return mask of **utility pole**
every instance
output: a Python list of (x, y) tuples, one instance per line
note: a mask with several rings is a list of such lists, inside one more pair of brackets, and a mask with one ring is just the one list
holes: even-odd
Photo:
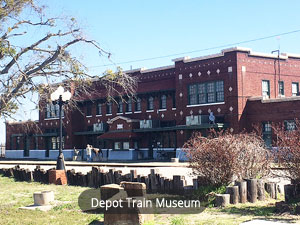
[[(280, 75), (280, 50), (278, 49), (279, 50), (275, 50), (271, 52), (272, 54), (276, 52), (277, 52), (278, 56), (277, 58), (278, 62), (278, 79), (279, 77), (278, 84), (278, 93), (279, 91), (279, 85), (281, 80)], [(276, 98), (277, 95), (276, 94), (277, 85), (276, 82), (277, 84), (276, 79), (276, 61), (275, 59), (274, 67), (275, 71), (274, 82), (275, 98)]]

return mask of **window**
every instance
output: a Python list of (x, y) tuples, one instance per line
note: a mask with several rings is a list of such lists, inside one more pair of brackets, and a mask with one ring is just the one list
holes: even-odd
[(106, 114), (112, 114), (112, 103), (110, 102), (108, 102), (106, 106)]
[[(45, 109), (45, 118), (58, 118), (59, 116), (59, 106), (58, 104), (52, 105), (54, 104), (47, 104), (46, 108)], [(64, 116), (64, 112), (62, 108), (62, 117)]]
[(150, 110), (153, 110), (154, 108), (153, 100), (154, 102), (154, 100), (152, 96), (151, 95), (148, 99), (148, 108), (146, 109)]
[(175, 108), (176, 108), (176, 95), (174, 94), (172, 94), (172, 100), (173, 104), (172, 107)]
[(215, 102), (215, 87), (214, 82), (209, 82), (211, 83), (207, 83), (207, 101), (208, 103), (212, 103)]
[(292, 96), (298, 96), (299, 94), (299, 83), (295, 82), (292, 82)]
[(189, 88), (189, 103), (190, 105), (194, 105), (197, 104), (197, 86), (195, 83), (194, 85), (190, 85)]
[(132, 98), (128, 99), (126, 106), (126, 112), (132, 112), (132, 99), (130, 99)]
[(263, 127), (262, 126), (263, 130), (263, 133), (262, 131), (263, 137), (263, 139), (267, 148), (273, 147), (272, 146), (272, 130), (271, 123), (268, 121), (262, 123)]
[(121, 142), (115, 142), (114, 145), (114, 149), (116, 150), (120, 150), (121, 148)]
[(57, 138), (56, 137), (52, 137), (51, 140), (52, 146), (51, 144), (52, 148), (53, 149), (57, 149)]
[(102, 115), (102, 104), (101, 103), (97, 103), (97, 107), (96, 114), (98, 115)]
[(189, 85), (188, 91), (189, 91), (188, 95), (189, 99), (189, 105), (192, 105), (209, 103), (224, 102), (224, 81), (212, 81), (214, 82), (210, 82), (195, 84)]
[(224, 100), (224, 82), (222, 81), (217, 81), (216, 84), (216, 94), (217, 102), (223, 102)]
[(124, 150), (128, 150), (129, 148), (129, 142), (123, 142), (123, 148)]
[[(59, 149), (59, 142), (60, 138), (58, 137), (52, 137), (51, 140), (51, 146), (53, 150)], [(62, 149), (64, 149), (64, 137), (62, 137)]]
[(203, 84), (198, 84), (198, 96), (199, 102), (200, 104), (205, 103), (206, 103), (206, 87), (205, 83), (201, 83)]
[(118, 103), (118, 113), (123, 113), (123, 104), (122, 100), (119, 100)]
[(263, 122), (263, 132), (266, 133), (270, 133), (272, 130), (271, 123), (269, 122)]
[(284, 82), (282, 81), (278, 81), (278, 87), (279, 93), (278, 94), (282, 96), (284, 96)]
[(166, 95), (162, 95), (160, 98), (160, 109), (166, 109), (167, 99)]
[(262, 83), (262, 95), (264, 99), (268, 98), (266, 99), (270, 98), (270, 84), (269, 80), (263, 80)]
[(135, 111), (141, 111), (141, 99), (139, 98), (136, 99), (135, 107)]
[(285, 122), (284, 120), (285, 128), (287, 131), (292, 131), (296, 129), (296, 125), (294, 120), (286, 120)]
[(91, 103), (87, 103), (86, 108), (86, 116), (91, 116), (92, 114), (92, 104)]

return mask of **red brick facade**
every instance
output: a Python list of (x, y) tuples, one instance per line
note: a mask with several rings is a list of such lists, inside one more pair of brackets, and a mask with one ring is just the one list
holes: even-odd
[[(291, 120), (299, 116), (300, 96), (292, 97), (292, 82), (300, 84), (300, 56), (283, 54), (278, 59), (276, 55), (257, 53), (245, 48), (233, 48), (224, 50), (218, 54), (196, 58), (180, 58), (173, 60), (175, 65), (147, 70), (143, 69), (132, 70), (126, 72), (138, 78), (138, 86), (136, 96), (141, 99), (141, 111), (136, 111), (134, 101), (132, 105), (132, 112), (126, 112), (126, 103), (123, 103), (123, 113), (118, 113), (116, 104), (112, 104), (112, 114), (106, 115), (106, 107), (105, 92), (99, 89), (98, 94), (91, 102), (88, 98), (78, 104), (84, 114), (74, 111), (67, 114), (64, 119), (64, 149), (83, 148), (88, 144), (92, 144), (101, 148), (115, 150), (116, 142), (121, 142), (131, 149), (150, 149), (159, 143), (165, 149), (179, 149), (195, 130), (205, 133), (209, 127), (229, 128), (233, 132), (238, 132), (244, 129), (250, 129), (253, 123), (261, 123), (267, 121), (278, 121)], [(223, 100), (200, 104), (190, 104), (190, 84), (205, 84), (206, 101), (208, 101), (209, 84), (214, 86), (216, 92), (218, 80), (223, 86)], [(37, 138), (38, 144), (34, 145), (41, 149), (51, 149), (49, 140), (60, 124), (58, 119), (45, 119), (45, 110), (41, 109), (38, 123), (41, 135), (30, 134)], [(14, 145), (9, 142), (15, 142), (16, 134), (22, 134), (17, 125), (7, 123), (6, 149), (14, 149)], [(211, 124), (207, 121), (194, 125), (187, 124), (186, 117), (191, 116), (203, 115), (207, 116), (212, 112), (216, 119), (215, 124)], [(262, 101), (262, 80), (268, 81), (270, 98)], [(152, 120), (152, 127), (147, 129), (141, 127), (140, 121)], [(101, 131), (94, 131), (93, 126), (98, 123), (104, 123), (106, 128)], [(278, 80), (284, 83), (284, 96), (279, 96)], [(160, 101), (162, 95), (166, 95), (166, 108), (162, 109)], [(148, 110), (148, 97), (153, 97), (153, 110)], [(101, 115), (97, 115), (97, 103), (102, 103)], [(91, 104), (91, 114), (87, 116), (87, 104)], [(200, 98), (200, 85), (197, 85), (197, 89), (198, 101)], [(32, 143), (29, 148), (34, 149)]]

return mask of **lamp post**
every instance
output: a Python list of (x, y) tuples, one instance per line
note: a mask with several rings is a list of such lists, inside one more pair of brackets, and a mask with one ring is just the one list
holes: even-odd
[(65, 170), (64, 161), (64, 156), (62, 150), (62, 106), (67, 103), (70, 99), (71, 97), (71, 93), (68, 91), (65, 92), (63, 87), (61, 86), (59, 86), (56, 91), (54, 91), (51, 95), (51, 100), (53, 103), (54, 104), (58, 104), (59, 106), (59, 119), (60, 123), (59, 140), (59, 154), (57, 160), (56, 170)]

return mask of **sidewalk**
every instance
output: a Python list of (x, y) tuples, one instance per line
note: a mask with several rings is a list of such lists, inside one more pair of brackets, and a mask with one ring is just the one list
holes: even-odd
[[(173, 162), (164, 162), (146, 161), (138, 162), (140, 161), (131, 162), (133, 161), (127, 162), (97, 162), (75, 161), (65, 161), (65, 165), (68, 166), (99, 166), (120, 167), (188, 167), (188, 163), (184, 162), (175, 163)], [(1, 164), (10, 165), (56, 165), (56, 161), (51, 161), (29, 160), (11, 160), (1, 159), (0, 162), (0, 166)]]

